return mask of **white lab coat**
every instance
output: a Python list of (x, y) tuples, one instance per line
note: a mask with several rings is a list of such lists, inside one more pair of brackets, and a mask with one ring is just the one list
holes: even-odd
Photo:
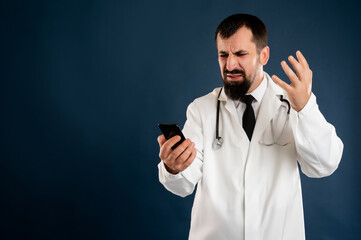
[(195, 240), (210, 239), (219, 240), (223, 239), (268, 240), (300, 240), (305, 238), (301, 186), (297, 160), (303, 173), (310, 177), (323, 177), (332, 174), (338, 166), (343, 150), (343, 143), (337, 136), (334, 127), (325, 120), (316, 103), (316, 99), (313, 94), (304, 108), (298, 113), (291, 108), (289, 123), (279, 141), (280, 143), (291, 142), (286, 147), (261, 145), (258, 141), (271, 142), (272, 138), (270, 124), (272, 118), (274, 122), (275, 135), (278, 136), (284, 124), (286, 115), (286, 107), (281, 107), (280, 94), (287, 98), (283, 90), (273, 82), (266, 72), (267, 88), (261, 103), (251, 143), (239, 122), (236, 108), (233, 101), (228, 99), (223, 90), (220, 96), (220, 120), (219, 131), (224, 140), (222, 148), (214, 151), (212, 144), (215, 138), (217, 99), (220, 87), (207, 95), (197, 99), (190, 104), (187, 111), (187, 119), (183, 131), (186, 137), (195, 142), (198, 151), (196, 159), (188, 168), (178, 174), (174, 175), (167, 172), (162, 162), (158, 165), (160, 182), (171, 192), (183, 197), (192, 193), (197, 183), (197, 190), (194, 201), (189, 239)]

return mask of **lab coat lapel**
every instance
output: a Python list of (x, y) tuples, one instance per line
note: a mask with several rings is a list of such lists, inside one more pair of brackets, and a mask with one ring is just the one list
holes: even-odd
[(229, 115), (233, 117), (232, 120), (239, 124), (236, 125), (240, 125), (238, 118), (237, 111), (237, 110), (235, 106), (233, 101), (227, 97), (226, 93), (225, 92), (223, 88), (222, 91), (222, 92), (219, 98), (220, 101), (224, 103), (224, 105), (225, 109), (231, 114)]
[(274, 117), (278, 110), (281, 105), (281, 101), (280, 101), (278, 96), (276, 95), (280, 95), (282, 94), (280, 90), (278, 89), (279, 87), (275, 85), (268, 75), (267, 74), (266, 80), (267, 78), (267, 88), (263, 97), (260, 107), (258, 116), (252, 138), (252, 142), (258, 142), (262, 135), (264, 131), (270, 124), (271, 119)]
[(233, 101), (228, 98), (226, 94), (224, 89), (223, 88), (220, 96), (219, 99), (221, 102), (225, 102), (225, 106), (226, 110), (230, 112), (231, 113), (233, 113), (235, 109)]
[[(221, 105), (221, 110), (223, 105), (228, 114), (227, 114), (231, 119), (233, 127), (233, 131), (234, 131), (238, 134), (235, 134), (241, 138), (239, 139), (246, 138), (247, 138), (247, 136), (243, 129), (243, 128), (240, 123), (238, 117), (237, 110), (234, 103), (231, 99), (229, 99), (225, 93), (224, 88), (219, 98), (222, 104)], [(222, 110), (219, 111), (222, 112)]]

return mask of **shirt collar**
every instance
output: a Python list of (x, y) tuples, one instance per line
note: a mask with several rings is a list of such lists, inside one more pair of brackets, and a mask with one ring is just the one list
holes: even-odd
[(264, 77), (262, 81), (258, 87), (253, 91), (250, 93), (255, 99), (258, 103), (261, 103), (262, 100), (267, 87), (267, 81), (266, 76), (264, 73)]

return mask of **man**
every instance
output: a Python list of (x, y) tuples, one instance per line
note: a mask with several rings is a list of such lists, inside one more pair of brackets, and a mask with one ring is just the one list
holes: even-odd
[[(266, 27), (258, 17), (245, 14), (237, 14), (224, 19), (217, 29), (216, 36), (219, 63), (223, 81), (223, 90), (217, 88), (211, 93), (192, 102), (187, 109), (187, 119), (183, 131), (188, 139), (172, 151), (171, 147), (181, 139), (177, 136), (166, 141), (163, 135), (158, 137), (160, 147), (159, 180), (170, 192), (184, 197), (192, 193), (197, 184), (197, 190), (194, 201), (189, 239), (237, 239), (256, 240), (305, 239), (301, 187), (297, 161), (300, 165), (302, 172), (310, 177), (323, 177), (332, 174), (338, 166), (343, 150), (343, 144), (336, 134), (334, 127), (326, 121), (318, 108), (315, 95), (311, 92), (312, 73), (306, 60), (300, 51), (296, 51), (296, 58), (290, 55), (288, 59), (295, 71), (283, 60), (281, 65), (292, 84), (287, 84), (276, 76), (270, 77), (263, 69), (269, 58)], [(217, 116), (217, 101), (219, 101), (219, 131), (225, 141), (220, 149), (216, 149), (213, 142), (216, 137), (215, 129)], [(289, 116), (287, 105), (284, 99), (288, 99), (291, 106)]]

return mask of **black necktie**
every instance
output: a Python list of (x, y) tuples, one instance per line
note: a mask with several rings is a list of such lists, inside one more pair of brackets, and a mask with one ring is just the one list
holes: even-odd
[(243, 101), (246, 105), (246, 108), (244, 112), (242, 121), (243, 125), (243, 127), (250, 141), (251, 141), (252, 136), (255, 124), (255, 118), (254, 111), (252, 105), (251, 105), (254, 99), (253, 96), (249, 95), (246, 95), (243, 100)]

